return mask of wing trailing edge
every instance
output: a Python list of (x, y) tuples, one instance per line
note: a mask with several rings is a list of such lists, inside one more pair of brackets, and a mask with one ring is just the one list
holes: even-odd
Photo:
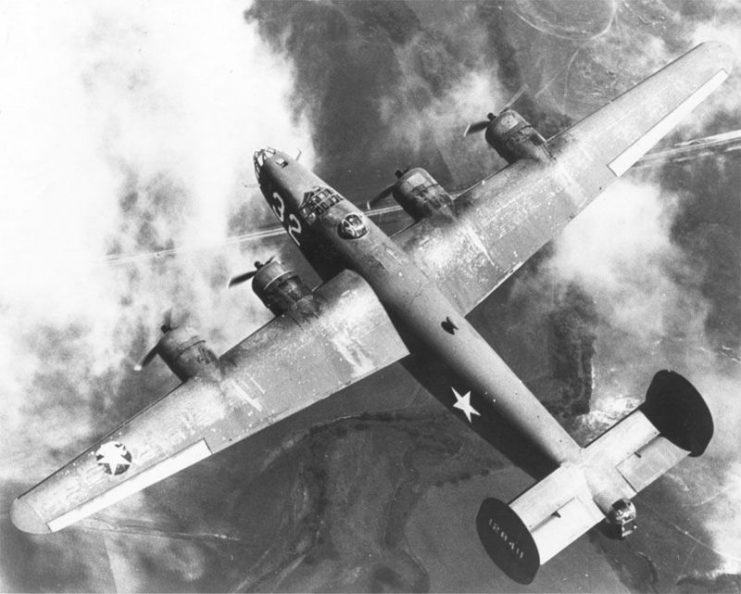
[(305, 310), (297, 308), (275, 318), (221, 356), (219, 380), (193, 377), (136, 415), (54, 473), (16, 499), (11, 505), (11, 520), (16, 527), (29, 533), (49, 533), (63, 529), (214, 454), (278, 421), (303, 409), (407, 355), (407, 350), (384, 309), (367, 283), (355, 273), (346, 271), (314, 290), (313, 307)]

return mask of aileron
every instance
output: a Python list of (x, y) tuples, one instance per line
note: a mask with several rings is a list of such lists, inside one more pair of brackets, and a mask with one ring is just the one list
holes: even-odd
[[(322, 309), (322, 315), (310, 315), (303, 325), (289, 316), (278, 317), (225, 354), (221, 366), (224, 376), (219, 382), (195, 376), (143, 411), (47, 479), (20, 497), (14, 504), (13, 518), (17, 526), (43, 532), (59, 530), (205, 458), (283, 418), (320, 400), (405, 356), (407, 351), (379, 302), (361, 278), (347, 271), (319, 288), (314, 294)], [(121, 455), (128, 457), (126, 469), (119, 473), (111, 472), (110, 456), (120, 460)], [(295, 352), (303, 347), (305, 356), (294, 358)], [(344, 300), (333, 299), (336, 293), (344, 293)], [(107, 448), (106, 457), (101, 458), (101, 448)], [(324, 345), (316, 349), (316, 340)]]

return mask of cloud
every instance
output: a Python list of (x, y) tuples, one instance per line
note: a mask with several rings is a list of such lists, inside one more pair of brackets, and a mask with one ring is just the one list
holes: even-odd
[[(271, 316), (248, 291), (225, 292), (226, 279), (263, 255), (264, 245), (218, 250), (228, 233), (252, 228), (262, 215), (260, 208), (245, 208), (245, 202), (263, 203), (257, 192), (241, 185), (254, 182), (252, 151), (266, 145), (303, 148), (303, 160), (312, 164), (314, 152), (308, 123), (292, 113), (289, 104), (293, 73), (290, 65), (273, 54), (243, 15), (246, 5), (238, 2), (117, 2), (46, 4), (13, 1), (0, 6), (0, 78), (4, 81), (0, 107), (0, 173), (4, 190), (0, 203), (0, 389), (3, 394), (0, 441), (8, 455), (0, 470), (0, 479), (30, 486), (70, 458), (95, 437), (131, 415), (175, 382), (159, 363), (137, 378), (130, 372), (134, 360), (157, 339), (161, 313), (174, 303), (177, 315), (188, 317), (218, 352), (224, 350)], [(172, 247), (206, 248), (163, 260), (113, 266), (103, 262), (106, 255)]]
[(671, 223), (677, 211), (678, 197), (664, 193), (655, 183), (620, 180), (614, 184), (568, 227), (556, 241), (556, 250), (550, 265), (557, 276), (567, 281), (577, 282), (595, 298), (599, 313), (617, 329), (630, 334), (641, 340), (654, 340), (673, 332), (675, 323), (671, 316), (680, 314), (685, 323), (689, 320), (699, 321), (699, 327), (693, 331), (702, 332), (704, 306), (699, 295), (688, 295), (675, 279), (689, 275), (687, 259), (670, 238)]
[[(741, 115), (741, 107), (737, 98), (741, 95), (741, 28), (739, 24), (741, 20), (741, 7), (736, 2), (717, 2), (715, 6), (716, 12), (713, 17), (697, 23), (692, 34), (692, 41), (694, 45), (706, 41), (719, 41), (728, 45), (736, 57), (736, 63), (733, 71), (721, 89), (710, 97), (704, 106), (700, 107), (693, 118), (686, 123), (684, 128), (688, 137), (692, 134), (699, 134), (703, 126), (709, 124), (720, 114), (725, 114), (734, 118), (737, 123)], [(729, 131), (722, 129), (718, 132)]]
[(741, 366), (724, 352), (707, 332), (708, 315), (713, 306), (707, 292), (714, 288), (705, 282), (705, 263), (674, 240), (676, 220), (684, 211), (683, 198), (659, 186), (655, 180), (634, 178), (616, 182), (564, 231), (555, 243), (553, 256), (546, 265), (545, 276), (559, 283), (575, 283), (593, 299), (598, 319), (594, 357), (595, 381), (590, 413), (577, 418), (576, 431), (595, 436), (609, 427), (640, 403), (653, 373), (662, 368), (672, 368), (686, 376), (698, 389), (710, 407), (716, 424), (715, 435), (705, 455), (710, 466), (717, 469), (720, 482), (715, 488), (717, 494), (702, 506), (702, 520), (724, 562), (718, 570), (738, 572), (740, 568), (736, 552), (741, 524), (731, 509), (735, 509), (740, 460), (738, 451), (737, 428), (741, 420), (738, 393), (741, 386)]

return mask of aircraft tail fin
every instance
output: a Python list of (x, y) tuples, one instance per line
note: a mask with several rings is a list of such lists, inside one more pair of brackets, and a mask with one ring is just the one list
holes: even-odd
[(605, 520), (616, 536), (625, 537), (635, 529), (635, 509), (631, 500), (636, 494), (688, 455), (697, 456), (704, 451), (713, 433), (713, 421), (707, 406), (695, 388), (679, 374), (661, 370), (655, 375), (643, 404), (583, 449), (582, 459), (579, 463), (563, 465), (520, 495), (508, 505), (496, 499), (488, 498), (482, 503), (476, 520), (479, 537), (490, 557), (511, 579), (524, 584), (532, 583), (539, 567), (565, 548), (597, 523)]
[(501, 501), (491, 498), (484, 500), (477, 515), (477, 530), (481, 541), (492, 560), (514, 581), (525, 584), (532, 582), (540, 566), (605, 517), (594, 502), (583, 471), (580, 467), (570, 465), (561, 467), (523, 493), (508, 505)]
[(691, 383), (677, 372), (662, 370), (655, 375), (648, 389), (645, 401), (639, 408), (646, 417), (660, 432), (660, 433), (674, 444), (690, 452), (689, 455), (695, 457), (701, 455), (705, 450), (714, 432), (714, 426), (712, 416), (703, 398)]
[(538, 548), (531, 532), (519, 516), (506, 503), (494, 498), (488, 498), (483, 501), (476, 518), (477, 531), (480, 539), (490, 557), (510, 578), (520, 583), (528, 584), (532, 582), (541, 564)]

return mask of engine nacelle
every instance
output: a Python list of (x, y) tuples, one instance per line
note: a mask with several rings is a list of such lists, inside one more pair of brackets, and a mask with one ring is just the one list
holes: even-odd
[(312, 297), (312, 293), (295, 272), (287, 269), (277, 260), (272, 260), (259, 268), (255, 274), (252, 283), (253, 290), (271, 312), (277, 316), (288, 312), (295, 304), (308, 303)]
[(429, 216), (443, 207), (452, 205), (452, 198), (426, 170), (421, 168), (413, 168), (403, 173), (398, 175), (398, 180), (391, 191), (395, 199), (409, 215), (417, 221)]
[(214, 353), (206, 347), (206, 342), (192, 329), (186, 326), (169, 329), (160, 340), (156, 348), (157, 353), (180, 380), (184, 381), (195, 376), (218, 380), (220, 376), (220, 368), (218, 359)]
[(509, 163), (522, 159), (532, 159), (540, 161), (549, 161), (552, 157), (545, 139), (528, 121), (517, 112), (511, 109), (506, 109), (496, 117), (490, 116), (491, 120), (486, 129), (485, 137), (488, 144), (493, 148)]

